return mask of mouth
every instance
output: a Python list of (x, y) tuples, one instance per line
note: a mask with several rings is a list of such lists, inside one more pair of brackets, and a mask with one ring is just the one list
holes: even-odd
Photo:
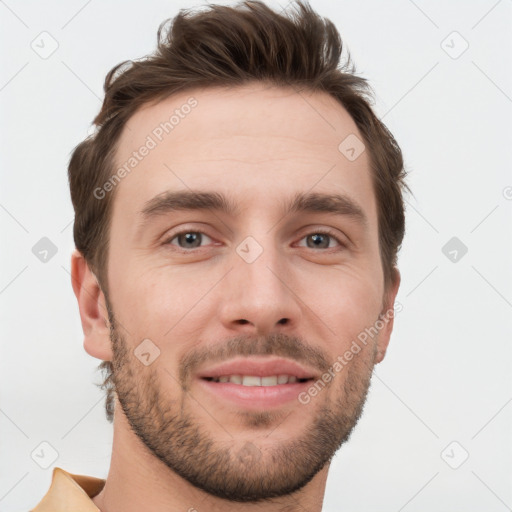
[(254, 357), (250, 358), (239, 358), (198, 372), (196, 380), (203, 390), (214, 399), (227, 402), (240, 408), (251, 410), (274, 409), (297, 399), (299, 394), (303, 391), (315, 380), (316, 376), (312, 370), (294, 361), (280, 358)]
[(230, 382), (234, 384), (245, 386), (272, 386), (296, 383), (306, 382), (313, 379), (305, 378), (298, 378), (294, 375), (289, 375), (285, 374), (261, 377), (253, 375), (246, 375), (234, 374), (232, 375), (225, 375), (218, 377), (203, 377), (203, 379), (210, 382), (225, 383)]

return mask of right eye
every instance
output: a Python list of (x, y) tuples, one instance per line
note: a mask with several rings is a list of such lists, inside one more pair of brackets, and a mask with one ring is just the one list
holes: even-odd
[[(182, 249), (190, 253), (189, 249), (195, 249), (201, 247), (201, 242), (204, 241), (204, 236), (211, 241), (210, 237), (204, 233), (200, 231), (185, 230), (180, 232), (173, 235), (164, 242), (164, 245), (177, 245), (181, 249)], [(177, 244), (173, 243), (176, 239)]]

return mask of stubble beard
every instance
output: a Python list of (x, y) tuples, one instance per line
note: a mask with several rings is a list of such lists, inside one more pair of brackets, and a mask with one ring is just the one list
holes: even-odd
[[(261, 502), (294, 493), (304, 487), (331, 460), (335, 453), (349, 438), (362, 413), (370, 385), (375, 352), (359, 358), (363, 351), (347, 365), (345, 379), (336, 396), (331, 392), (331, 399), (322, 406), (317, 405), (316, 400), (325, 400), (321, 392), (306, 405), (297, 402), (295, 418), (305, 418), (303, 431), (289, 440), (269, 447), (273, 433), (279, 429), (280, 439), (290, 419), (281, 413), (268, 411), (256, 412), (242, 411), (237, 414), (247, 429), (238, 440), (234, 427), (224, 426), (226, 441), (217, 440), (211, 431), (218, 431), (222, 422), (219, 417), (218, 423), (209, 427), (201, 424), (190, 407), (201, 407), (168, 371), (155, 365), (145, 366), (135, 357), (121, 333), (111, 308), (107, 302), (111, 330), (110, 334), (113, 352), (113, 382), (118, 401), (129, 424), (148, 451), (171, 470), (194, 486), (213, 496), (235, 502)], [(171, 400), (162, 387), (181, 391)], [(210, 420), (215, 423), (215, 410), (211, 404), (201, 404), (214, 417)], [(264, 429), (268, 430), (264, 449), (259, 442)]]

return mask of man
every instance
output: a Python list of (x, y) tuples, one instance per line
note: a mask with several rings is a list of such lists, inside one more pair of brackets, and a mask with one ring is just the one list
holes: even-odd
[(114, 424), (113, 452), (107, 481), (54, 469), (51, 488), (35, 510), (140, 511), (321, 510), (330, 460), (352, 431), (362, 412), (374, 365), (383, 361), (393, 328), (393, 306), (401, 279), (395, 261), (404, 233), (403, 191), (405, 174), (400, 147), (369, 106), (366, 81), (340, 65), (341, 40), (333, 24), (301, 2), (293, 15), (278, 14), (260, 2), (251, 1), (232, 7), (213, 5), (200, 13), (180, 12), (167, 31), (159, 29), (157, 53), (144, 60), (115, 68), (106, 76), (104, 105), (95, 120), (97, 130), (74, 150), (68, 170), (75, 214), (74, 235), (77, 249), (72, 256), (72, 283), (80, 311), (86, 352), (104, 362), (107, 418)]

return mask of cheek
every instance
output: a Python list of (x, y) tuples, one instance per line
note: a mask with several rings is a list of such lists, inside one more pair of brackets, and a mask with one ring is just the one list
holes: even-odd
[(177, 348), (181, 344), (190, 342), (190, 336), (201, 326), (202, 320), (198, 317), (212, 313), (208, 309), (208, 294), (219, 278), (209, 272), (199, 275), (197, 270), (183, 266), (172, 268), (168, 265), (157, 267), (147, 264), (137, 277), (136, 272), (132, 272), (133, 277), (130, 281), (126, 281), (116, 290), (119, 298), (119, 310), (125, 318), (126, 327), (133, 337), (142, 338), (147, 337), (153, 340), (162, 348), (172, 346)]
[(363, 276), (355, 272), (351, 274), (346, 272), (342, 277), (339, 272), (329, 280), (329, 285), (313, 289), (309, 288), (309, 296), (306, 302), (318, 316), (319, 320), (328, 328), (328, 332), (334, 335), (333, 350), (338, 352), (351, 344), (352, 341), (357, 339), (358, 335), (375, 323), (381, 310), (382, 288), (368, 276)]

